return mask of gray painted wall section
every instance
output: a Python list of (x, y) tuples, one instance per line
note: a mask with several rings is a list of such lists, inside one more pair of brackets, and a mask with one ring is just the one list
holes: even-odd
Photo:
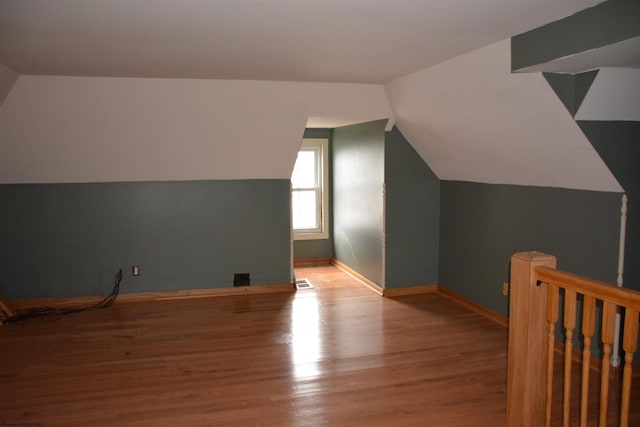
[(542, 74), (572, 116), (575, 116), (587, 93), (597, 75), (599, 70), (592, 71), (576, 74), (544, 73)]
[(325, 138), (330, 139), (331, 137), (331, 129), (317, 128), (306, 128), (304, 132), (304, 134), (303, 138)]
[(633, 289), (640, 291), (640, 243), (640, 168), (638, 164), (640, 157), (640, 122), (608, 121), (577, 121), (578, 124), (626, 192), (628, 199), (628, 204), (624, 272), (624, 286)]
[(508, 281), (510, 257), (515, 252), (535, 250), (557, 255), (560, 269), (612, 283), (616, 281), (621, 194), (548, 188), (482, 184), (450, 181), (442, 181), (441, 187), (440, 284), (488, 308), (504, 315), (508, 315), (508, 299), (501, 294), (503, 282)]
[(385, 210), (385, 258), (385, 288), (391, 288), (437, 284), (438, 280), (440, 209), (440, 181), (430, 168), (407, 141), (395, 126), (385, 137), (385, 177), (386, 187)]
[(332, 150), (331, 137), (331, 129), (307, 128), (304, 133), (304, 138), (320, 138), (329, 139), (329, 168), (330, 172), (329, 179), (329, 232), (329, 239), (305, 240), (294, 240), (294, 258), (298, 259), (305, 258), (310, 258), (333, 257), (333, 229), (331, 225), (333, 222), (333, 210), (331, 209), (332, 201), (332, 184), (333, 180), (332, 171), (332, 159), (331, 154)]
[(332, 134), (333, 152), (333, 164), (334, 256), (338, 260), (377, 284), (383, 286), (383, 251), (382, 244), (383, 222), (384, 140), (384, 131), (386, 120), (377, 121), (334, 129)]
[(640, 36), (640, 3), (636, 0), (610, 0), (567, 17), (511, 38), (511, 69), (515, 71), (526, 67), (545, 63), (549, 61), (611, 44), (635, 37)]
[(333, 257), (333, 243), (332, 239), (316, 239), (312, 240), (294, 240), (294, 259), (321, 258)]
[[(583, 132), (623, 188), (629, 199), (628, 203), (625, 256), (624, 286), (640, 291), (640, 265), (635, 260), (640, 259), (640, 170), (637, 166), (637, 161), (640, 157), (640, 122), (624, 121), (576, 121)], [(545, 77), (558, 96), (574, 115), (598, 71), (573, 75), (544, 73)]]
[[(0, 186), (0, 293), (10, 299), (25, 299), (49, 297), (62, 297), (104, 294), (110, 290), (114, 275), (120, 267), (125, 271), (122, 292), (135, 292), (224, 287), (233, 285), (233, 273), (251, 273), (252, 284), (274, 284), (290, 282), (290, 243), (289, 180), (238, 180), (231, 181), (155, 182), (81, 184), (21, 184)], [(141, 275), (133, 278), (130, 271), (133, 264), (140, 265)]]

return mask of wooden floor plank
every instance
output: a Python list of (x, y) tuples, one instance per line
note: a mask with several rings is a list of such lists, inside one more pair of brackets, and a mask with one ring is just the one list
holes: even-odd
[(0, 328), (0, 423), (40, 423), (45, 426), (102, 425), (162, 426), (167, 425), (216, 426), (505, 426), (505, 405), (507, 329), (435, 293), (389, 298), (380, 298), (331, 265), (296, 269), (297, 278), (308, 278), (315, 288), (284, 293), (116, 304), (108, 309), (71, 315), (52, 322), (38, 321)]

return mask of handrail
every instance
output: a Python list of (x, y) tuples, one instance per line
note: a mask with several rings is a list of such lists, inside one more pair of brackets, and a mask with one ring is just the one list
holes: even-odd
[[(599, 426), (606, 427), (607, 417), (609, 386), (608, 382), (609, 374), (611, 347), (615, 339), (615, 325), (616, 307), (625, 308), (627, 315), (625, 319), (625, 334), (623, 342), (625, 357), (620, 414), (620, 427), (628, 427), (633, 354), (637, 349), (637, 340), (640, 305), (640, 292), (621, 288), (606, 283), (542, 266), (538, 266), (534, 269), (534, 277), (538, 283), (542, 282), (548, 285), (548, 301), (555, 301), (548, 304), (549, 348), (554, 346), (558, 293), (560, 288), (565, 289), (564, 316), (564, 325), (566, 334), (563, 403), (563, 426), (570, 426), (571, 375), (573, 340), (573, 333), (576, 326), (576, 294), (584, 295), (584, 304), (582, 313), (584, 342), (580, 415), (580, 427), (586, 427), (588, 422), (588, 413), (589, 365), (591, 341), (594, 331), (595, 299), (603, 301), (602, 330), (603, 357), (601, 376)], [(548, 363), (545, 427), (551, 425), (551, 398), (553, 378), (553, 353), (548, 352)]]
[[(625, 427), (629, 426), (629, 415), (633, 357), (638, 348), (638, 334), (640, 315), (640, 292), (615, 286), (611, 284), (556, 270), (556, 260), (554, 256), (537, 252), (520, 252), (511, 257), (511, 272), (508, 373), (507, 384), (507, 424), (529, 427), (550, 426), (551, 422), (556, 326), (563, 328), (565, 337), (562, 421), (562, 425), (568, 427), (571, 423), (570, 413), (572, 385), (573, 336), (579, 334), (583, 337), (581, 390), (580, 397), (580, 426), (584, 427), (593, 420), (589, 420), (589, 372), (592, 339), (598, 339), (602, 345), (603, 359), (600, 373), (599, 414), (598, 426), (606, 426), (608, 409), (610, 355), (615, 333), (614, 326), (617, 311), (624, 312), (624, 333), (622, 339), (625, 355), (620, 399), (619, 426)], [(597, 321), (601, 326), (599, 335), (595, 337), (596, 301), (602, 301), (601, 317)], [(559, 297), (560, 289), (564, 289), (563, 316), (559, 318), (560, 304)], [(584, 298), (581, 310), (577, 303), (578, 294)], [(577, 320), (581, 318), (581, 327), (577, 330)]]
[(615, 286), (608, 283), (586, 278), (585, 277), (547, 267), (540, 266), (534, 268), (537, 280), (546, 283), (563, 288), (573, 290), (579, 293), (592, 296), (598, 299), (607, 301), (626, 308), (630, 308), (640, 312), (640, 292)]

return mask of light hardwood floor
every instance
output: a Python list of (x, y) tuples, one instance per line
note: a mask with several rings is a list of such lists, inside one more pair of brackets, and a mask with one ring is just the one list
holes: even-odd
[(160, 426), (460, 426), (490, 427), (505, 426), (505, 404), (507, 329), (437, 294), (381, 298), (332, 266), (296, 269), (298, 278), (307, 277), (316, 288), (294, 292), (151, 302), (119, 303), (108, 309), (72, 315), (52, 322), (34, 321), (27, 324), (0, 327), (0, 425), (24, 423), (48, 426), (114, 426), (137, 425)]

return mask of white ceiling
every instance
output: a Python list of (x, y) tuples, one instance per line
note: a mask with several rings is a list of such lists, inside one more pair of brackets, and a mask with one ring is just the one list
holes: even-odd
[(298, 81), (383, 83), (564, 17), (601, 2), (599, 0), (246, 0), (0, 0), (0, 61), (21, 74), (139, 77), (199, 78)]

